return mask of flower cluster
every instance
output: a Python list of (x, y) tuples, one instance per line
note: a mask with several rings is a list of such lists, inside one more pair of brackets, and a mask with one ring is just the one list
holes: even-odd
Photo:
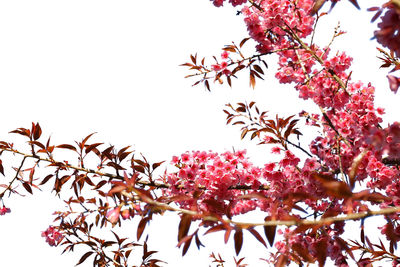
[(259, 6), (252, 5), (251, 7), (246, 6), (242, 9), (250, 36), (259, 43), (258, 48), (259, 52), (268, 52), (275, 49), (281, 49), (291, 47), (292, 43), (285, 31), (295, 30), (299, 37), (303, 38), (309, 35), (312, 31), (312, 27), (314, 22), (314, 18), (310, 14), (314, 2), (311, 0), (303, 0), (297, 1), (295, 6), (291, 0), (267, 0), (261, 2)]
[(64, 237), (62, 233), (56, 230), (57, 229), (53, 226), (49, 226), (46, 230), (42, 232), (41, 236), (45, 238), (47, 243), (51, 246), (56, 246), (61, 242)]
[[(243, 4), (247, 2), (247, 0), (229, 0), (229, 4), (230, 2), (233, 6), (237, 6)], [(211, 0), (216, 7), (220, 7), (224, 5), (223, 4), (225, 0)]]
[(228, 61), (227, 61), (229, 57), (229, 53), (226, 51), (224, 51), (221, 55), (221, 57), (223, 61), (221, 63), (212, 65), (212, 69), (216, 72), (221, 72), (225, 75), (227, 75), (231, 74), (231, 72), (228, 68), (227, 70), (228, 65)]
[(10, 208), (8, 208), (4, 206), (1, 208), (0, 209), (0, 215), (5, 215), (6, 213), (10, 213), (11, 212)]
[(262, 174), (261, 169), (252, 165), (246, 157), (246, 151), (227, 152), (220, 154), (202, 151), (196, 151), (189, 153), (185, 153), (178, 157), (174, 157), (172, 162), (180, 171), (167, 175), (167, 182), (173, 186), (165, 193), (172, 195), (186, 194), (191, 199), (180, 202), (181, 206), (205, 212), (211, 212), (219, 214), (238, 214), (247, 212), (256, 208), (255, 201), (251, 200), (238, 200), (237, 197), (243, 194), (243, 190), (232, 190), (236, 188), (247, 187), (255, 190), (260, 188), (265, 182), (262, 178)]

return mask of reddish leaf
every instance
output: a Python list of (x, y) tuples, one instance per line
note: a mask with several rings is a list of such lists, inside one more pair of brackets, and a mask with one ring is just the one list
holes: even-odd
[(267, 247), (267, 245), (264, 240), (258, 232), (253, 228), (249, 228), (248, 231), (261, 243), (266, 247)]
[(97, 146), (104, 144), (102, 143), (93, 143), (95, 144), (87, 145), (85, 151), (86, 154), (90, 152), (96, 148), (97, 148)]
[(264, 73), (261, 67), (260, 66), (255, 64), (254, 66), (253, 64), (253, 68), (258, 72), (262, 74), (264, 74)]
[(114, 162), (109, 162), (105, 165), (112, 167), (117, 170), (126, 170), (125, 168)]
[(319, 173), (314, 173), (313, 172), (312, 177), (321, 183), (322, 187), (326, 190), (326, 192), (328, 195), (340, 198), (352, 197), (352, 192), (348, 185), (345, 183), (341, 181), (339, 181), (332, 177), (332, 176)]
[[(193, 236), (194, 235), (189, 235), (182, 239), (182, 241), (184, 244), (184, 246), (182, 252), (182, 256), (184, 256), (187, 252), (190, 246)], [(178, 244), (179, 248), (181, 244), (182, 244), (181, 242)]]
[(250, 77), (250, 85), (254, 90), (256, 82), (256, 81), (253, 73), (251, 73), (249, 77)]
[(152, 166), (152, 168), (153, 170), (157, 168), (166, 161), (162, 161), (160, 162), (154, 163)]
[(39, 139), (42, 133), (41, 127), (40, 126), (38, 122), (35, 126), (35, 124), (32, 125), (33, 138), (35, 140)]
[(320, 267), (325, 265), (325, 263), (327, 255), (327, 239), (325, 238), (320, 238), (316, 243), (315, 249), (316, 247), (316, 256)]
[(142, 235), (147, 223), (149, 219), (148, 217), (143, 217), (145, 218), (142, 218), (138, 225), (137, 232), (137, 240), (139, 240)]
[(293, 243), (292, 245), (292, 249), (305, 261), (313, 263), (315, 260), (308, 251), (308, 249), (302, 245), (298, 243)]
[[(273, 226), (264, 226), (264, 232), (271, 247), (273, 246), (277, 226), (275, 225), (271, 225)], [(269, 221), (271, 219), (268, 215), (265, 219), (265, 221)]]
[(360, 9), (360, 6), (358, 5), (357, 0), (348, 0), (358, 9)]
[(180, 241), (185, 237), (187, 236), (188, 231), (189, 231), (192, 220), (191, 216), (187, 214), (183, 214), (185, 215), (182, 215), (181, 220), (178, 227), (178, 241)]
[(2, 164), (2, 160), (0, 158), (0, 172), (4, 177), (4, 168)]
[(275, 267), (283, 267), (287, 265), (287, 261), (288, 259), (286, 255), (282, 254), (278, 257), (276, 264), (275, 263)]
[(88, 251), (90, 252), (87, 252), (84, 254), (83, 255), (80, 259), (78, 263), (75, 265), (79, 265), (81, 264), (90, 256), (95, 252), (92, 251)]
[(29, 183), (32, 184), (34, 174), (35, 170), (35, 169), (33, 166), (30, 171), (29, 178)]
[(223, 224), (219, 224), (207, 230), (204, 235), (215, 232), (220, 231), (226, 229), (226, 226)]
[(67, 144), (62, 144), (55, 147), (59, 148), (68, 149), (75, 151), (76, 151), (76, 148), (74, 146)]
[(236, 255), (238, 255), (242, 247), (243, 241), (243, 233), (241, 228), (237, 229), (236, 230), (234, 236), (234, 242)]
[(32, 193), (32, 189), (30, 185), (28, 184), (30, 183), (24, 182), (22, 184), (26, 191), (30, 193), (31, 195)]
[(245, 38), (240, 42), (239, 46), (240, 48), (251, 38)]
[(225, 244), (228, 242), (230, 235), (232, 231), (232, 227), (227, 227), (224, 235), (224, 240)]

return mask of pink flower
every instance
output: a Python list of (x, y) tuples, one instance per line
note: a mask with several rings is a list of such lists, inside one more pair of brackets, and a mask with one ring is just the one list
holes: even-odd
[(223, 61), (220, 65), (222, 69), (225, 69), (228, 65), (229, 64), (225, 61)]
[(117, 206), (119, 207), (117, 207), (113, 209), (108, 211), (106, 215), (107, 220), (113, 224), (117, 223), (118, 222), (120, 213), (121, 207)]
[(10, 209), (5, 207), (4, 205), (1, 209), (0, 207), (0, 215), (6, 215), (4, 214), (9, 213), (12, 211)]
[(279, 154), (281, 152), (281, 148), (277, 147), (273, 147), (271, 150), (271, 152), (275, 154)]
[(221, 58), (223, 59), (227, 59), (229, 57), (229, 53), (227, 51), (223, 51), (222, 55), (221, 53)]
[(211, 66), (213, 70), (217, 72), (221, 70), (222, 69), (220, 65), (219, 64), (215, 64)]
[(56, 246), (61, 242), (64, 237), (62, 233), (56, 230), (54, 226), (49, 226), (46, 230), (42, 232), (41, 236), (44, 237), (45, 237), (47, 243), (51, 246)]

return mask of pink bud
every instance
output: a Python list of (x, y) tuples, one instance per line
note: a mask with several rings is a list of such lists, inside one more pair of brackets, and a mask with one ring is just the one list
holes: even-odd
[(124, 220), (129, 219), (131, 216), (130, 211), (128, 209), (124, 209), (126, 210), (121, 211), (121, 215)]
[(118, 208), (115, 208), (107, 212), (106, 216), (108, 221), (112, 223), (113, 224), (117, 223), (118, 222), (120, 213), (121, 207), (116, 207)]

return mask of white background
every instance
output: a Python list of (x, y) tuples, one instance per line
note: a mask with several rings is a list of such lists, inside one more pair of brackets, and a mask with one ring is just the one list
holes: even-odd
[[(297, 113), (304, 109), (311, 110), (316, 109), (310, 103), (298, 100), (296, 92), (289, 86), (279, 85), (274, 79), (274, 58), (267, 59), (271, 68), (267, 72), (266, 81), (257, 85), (255, 90), (248, 88), (248, 77), (243, 73), (232, 87), (214, 85), (211, 94), (201, 86), (191, 87), (194, 80), (183, 79), (188, 70), (178, 65), (189, 61), (189, 55), (198, 52), (200, 56), (219, 55), (223, 46), (248, 36), (241, 16), (235, 16), (237, 8), (216, 8), (207, 0), (134, 1), (44, 0), (0, 1), (0, 71), (1, 113), (0, 140), (15, 140), (16, 145), (23, 146), (23, 141), (6, 133), (18, 127), (30, 127), (31, 121), (40, 123), (46, 136), (51, 135), (54, 143), (72, 143), (93, 132), (98, 132), (94, 140), (113, 144), (120, 148), (129, 145), (153, 162), (167, 160), (188, 150), (213, 150), (221, 153), (226, 150), (247, 148), (251, 160), (260, 165), (268, 161), (269, 148), (241, 141), (238, 128), (225, 125), (225, 115), (222, 111), (224, 104), (256, 100), (260, 108), (286, 115)], [(84, 251), (60, 255), (62, 249), (49, 247), (40, 234), (52, 221), (52, 212), (63, 204), (50, 193), (36, 191), (34, 195), (23, 198), (15, 196), (5, 200), (5, 204), (12, 209), (12, 213), (0, 217), (0, 266), (73, 266)], [(374, 28), (369, 22), (372, 14), (358, 11), (349, 3), (344, 2), (337, 5), (331, 15), (323, 18), (316, 37), (322, 47), (328, 43), (338, 20), (347, 34), (339, 38), (334, 47), (347, 51), (354, 59), (352, 79), (373, 83), (377, 88), (377, 104), (386, 108), (389, 120), (399, 113), (396, 103), (400, 100), (389, 91), (384, 71), (378, 69), (379, 63), (374, 41), (370, 41)], [(166, 216), (153, 222), (150, 231), (151, 249), (159, 250), (159, 258), (168, 262), (170, 266), (208, 266), (210, 251), (220, 252), (232, 264), (233, 244), (225, 246), (220, 235), (203, 238), (205, 246), (199, 253), (193, 246), (183, 259), (180, 250), (176, 248), (177, 221), (175, 216)], [(268, 252), (256, 243), (248, 243), (254, 237), (246, 236), (241, 256), (248, 256), (253, 263), (260, 257), (268, 257)], [(136, 223), (124, 227), (125, 234), (135, 237)], [(0, 183), (5, 183), (14, 174), (7, 168), (6, 178), (0, 177)], [(4, 159), (4, 166), (9, 168), (17, 164)], [(361, 3), (364, 10), (369, 6)], [(141, 249), (136, 252), (141, 258)], [(257, 255), (252, 253), (258, 248)]]

